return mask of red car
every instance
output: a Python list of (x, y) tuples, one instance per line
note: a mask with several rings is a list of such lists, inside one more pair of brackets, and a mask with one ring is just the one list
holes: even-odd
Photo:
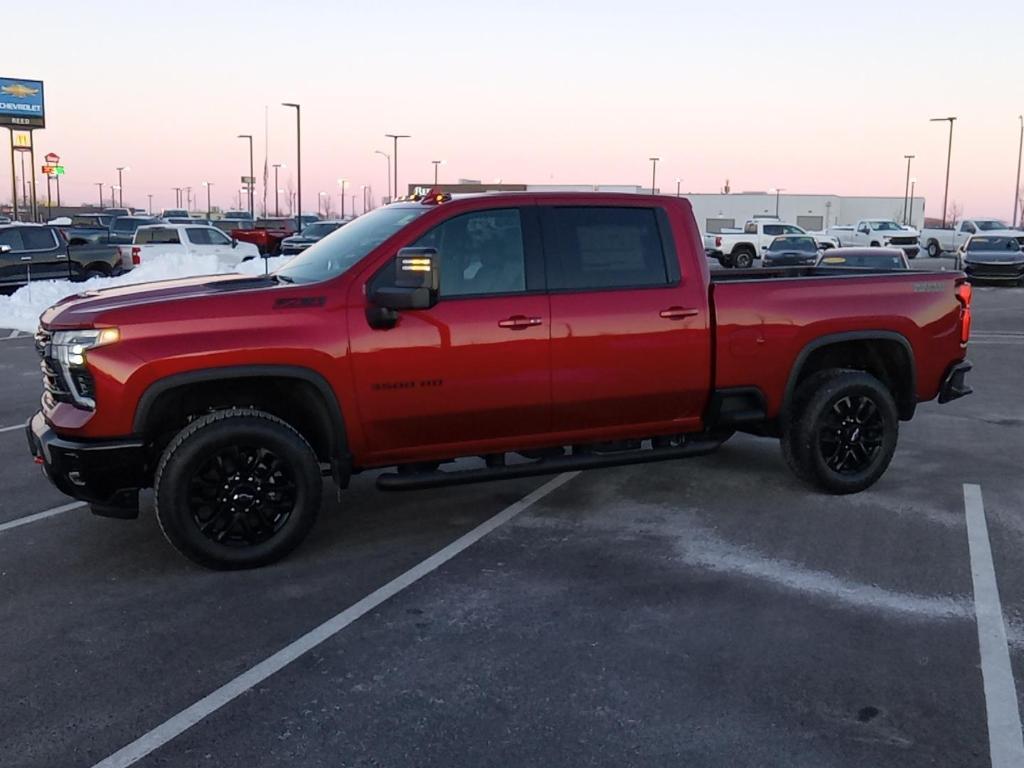
[(885, 472), (896, 446), (899, 421), (911, 419), (919, 402), (965, 396), (971, 291), (962, 274), (949, 272), (858, 273), (814, 267), (709, 273), (690, 205), (684, 198), (609, 194), (491, 194), (453, 199), (445, 195), (389, 205), (351, 222), (268, 277), (215, 276), (112, 289), (64, 300), (43, 313), (37, 339), (44, 367), (44, 406), (26, 427), (32, 452), (56, 486), (104, 515), (137, 516), (139, 488), (155, 487), (156, 513), (169, 541), (192, 560), (216, 568), (252, 567), (280, 559), (306, 536), (320, 507), (322, 472), (343, 489), (354, 472), (395, 465), (376, 480), (381, 489), (399, 490), (695, 456), (713, 451), (737, 429), (780, 440), (786, 461), (799, 478), (830, 493), (850, 493), (869, 487)]
[(251, 243), (256, 245), (262, 255), (276, 255), (280, 253), (282, 241), (296, 232), (294, 218), (257, 219), (255, 222), (231, 221), (230, 236), (238, 241)]

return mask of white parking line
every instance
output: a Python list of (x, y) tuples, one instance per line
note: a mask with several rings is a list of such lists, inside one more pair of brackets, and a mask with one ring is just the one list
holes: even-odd
[(18, 430), (25, 430), (25, 424), (19, 424), (0, 428), (0, 433), (4, 433), (13, 431)]
[(1005, 624), (996, 579), (980, 485), (964, 484), (964, 496), (983, 684), (987, 713), (991, 765), (995, 768), (1019, 768), (1024, 765), (1024, 741), (1013, 674), (1009, 656)]
[(576, 476), (580, 472), (570, 472), (559, 475), (407, 571), (211, 693), (97, 764), (92, 768), (125, 768), (140, 760), (250, 689), (259, 684), (301, 656), (337, 634), (358, 619), (427, 575)]
[(51, 517), (86, 506), (84, 502), (78, 502), (70, 503), (48, 510), (26, 516), (0, 524), (0, 533)]

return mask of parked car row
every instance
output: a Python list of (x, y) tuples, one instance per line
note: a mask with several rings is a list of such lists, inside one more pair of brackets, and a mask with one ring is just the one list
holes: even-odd
[(92, 277), (118, 275), (131, 268), (131, 264), (125, 262), (117, 246), (104, 243), (88, 242), (70, 243), (62, 227), (41, 224), (15, 223), (0, 226), (0, 288), (17, 288), (33, 280), (50, 279), (86, 280)]

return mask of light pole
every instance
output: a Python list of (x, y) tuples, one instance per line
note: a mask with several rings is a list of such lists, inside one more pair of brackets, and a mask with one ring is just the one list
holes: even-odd
[[(321, 191), (318, 194), (318, 213), (321, 213), (324, 198), (328, 196), (328, 193)], [(326, 213), (322, 214), (326, 216)]]
[(111, 208), (117, 207), (117, 205), (115, 193), (121, 190), (119, 185), (111, 185)]
[(248, 190), (249, 204), (249, 208), (250, 218), (254, 217), (254, 190), (255, 182), (253, 156), (253, 139), (252, 135), (248, 135), (242, 134), (237, 137), (241, 139), (247, 139), (249, 144), (249, 153), (250, 167), (249, 180), (246, 185)]
[(381, 155), (386, 159), (387, 173), (387, 183), (388, 197), (387, 197), (389, 204), (392, 200), (392, 190), (391, 186), (392, 182), (391, 173), (391, 156), (387, 153), (380, 150), (375, 150), (375, 154)]
[(447, 162), (443, 160), (431, 160), (434, 167), (434, 186), (436, 187), (438, 184), (438, 172), (439, 166), (444, 164)]
[(192, 186), (187, 186), (183, 188), (185, 192), (185, 202), (187, 211), (191, 212), (192, 206)]
[[(1011, 226), (1015, 225), (1017, 221), (1018, 206), (1022, 195), (1020, 182), (1021, 176), (1021, 167), (1022, 155), (1024, 155), (1024, 115), (1019, 115), (1020, 126), (1020, 135), (1018, 157), (1018, 163), (1015, 188), (1014, 189), (1014, 202), (1013, 217), (1011, 221)], [(1024, 223), (1024, 213), (1021, 217), (1021, 222)]]
[(279, 169), (287, 166), (283, 163), (273, 164), (274, 170), (275, 200), (275, 217), (280, 217), (279, 202), (279, 194), (280, 192), (278, 178)]
[(777, 188), (771, 191), (775, 193), (776, 199), (775, 214), (775, 218), (780, 218), (780, 198), (781, 192), (786, 190), (783, 188)]
[(908, 224), (908, 209), (907, 211), (909, 195), (910, 174), (911, 162), (915, 157), (914, 155), (904, 155), (904, 159), (907, 159), (907, 170), (905, 190), (903, 224)]
[[(342, 178), (337, 181), (340, 188), (341, 205), (341, 209), (340, 216), (343, 221), (345, 217), (345, 188), (348, 183), (347, 179)], [(353, 214), (355, 213), (353, 209)]]
[(367, 211), (367, 185), (362, 185), (361, 187), (363, 211), (364, 215)]
[(175, 187), (171, 188), (176, 192), (176, 201), (175, 205), (180, 208), (182, 204), (181, 199), (182, 187)]
[(649, 159), (652, 163), (652, 176), (651, 193), (652, 195), (656, 193), (656, 170), (657, 162), (661, 159), (658, 157), (650, 157)]
[(100, 182), (95, 183), (99, 190), (99, 206), (101, 210), (104, 206), (103, 199), (103, 189), (104, 183)]
[(949, 182), (951, 162), (951, 154), (953, 130), (953, 126), (958, 117), (952, 117), (936, 118), (930, 119), (931, 122), (940, 122), (949, 121), (949, 144), (947, 158), (947, 165), (944, 196), (942, 222), (942, 227), (945, 228), (948, 197)]
[(296, 232), (301, 231), (301, 189), (302, 185), (301, 178), (301, 108), (299, 104), (295, 103), (282, 103), (282, 106), (294, 108), (296, 112), (296, 132), (297, 184)]
[(153, 197), (152, 193), (147, 195), (148, 199), (148, 204), (149, 202), (148, 209), (149, 215), (152, 216), (152, 201)]
[(681, 178), (676, 178), (675, 181), (676, 182), (677, 190), (676, 194), (677, 198), (681, 196)]
[(207, 221), (211, 220), (212, 216), (211, 191), (213, 184), (212, 182), (205, 181), (201, 183), (207, 190)]
[(394, 188), (394, 195), (399, 197), (398, 170), (398, 140), (404, 138), (412, 138), (408, 135), (398, 134), (385, 134), (386, 137), (393, 139), (393, 152)]
[(118, 173), (118, 182), (119, 202), (119, 206), (123, 208), (123, 180), (122, 175), (124, 171), (130, 170), (130, 167), (126, 166), (124, 167), (119, 167), (116, 169)]
[(913, 227), (913, 210), (916, 182), (916, 176), (909, 179), (910, 183), (909, 202), (908, 223)]

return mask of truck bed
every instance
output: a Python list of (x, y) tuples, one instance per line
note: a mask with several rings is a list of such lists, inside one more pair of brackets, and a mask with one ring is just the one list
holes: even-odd
[(795, 384), (788, 379), (802, 357), (824, 343), (857, 343), (857, 338), (882, 335), (910, 354), (917, 366), (914, 384), (915, 402), (935, 398), (949, 362), (963, 357), (959, 334), (959, 305), (955, 297), (956, 287), (965, 277), (959, 272), (889, 271), (819, 267), (761, 269), (712, 271), (710, 291), (715, 332), (714, 385), (716, 390), (755, 389), (763, 393), (765, 413), (769, 420), (779, 415), (787, 390)]

